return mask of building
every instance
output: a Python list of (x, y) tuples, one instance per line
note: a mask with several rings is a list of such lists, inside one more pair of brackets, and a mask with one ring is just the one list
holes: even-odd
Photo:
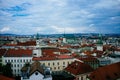
[(86, 64), (90, 65), (93, 69), (95, 69), (99, 67), (99, 60), (97, 58), (90, 56), (86, 57), (78, 57), (78, 59), (82, 61)]
[(8, 64), (6, 63), (11, 63), (12, 66), (11, 66), (13, 73), (13, 75), (18, 76), (21, 74), (21, 71), (20, 71), (23, 66), (27, 63), (31, 63), (32, 61), (32, 50), (28, 49), (8, 49), (2, 58), (3, 58), (2, 61), (3, 65)]
[(69, 65), (65, 68), (65, 71), (74, 76), (76, 78), (73, 80), (87, 80), (88, 77), (93, 70), (93, 68), (88, 65), (83, 63), (79, 61), (75, 61)]
[(70, 64), (73, 62), (75, 61), (73, 60), (77, 60), (71, 56), (67, 55), (59, 55), (61, 56), (53, 57), (33, 57), (32, 60), (34, 61), (38, 61), (42, 64), (46, 66), (51, 68), (52, 71), (60, 71), (64, 69)]
[(108, 65), (111, 64), (111, 61), (109, 57), (100, 57), (102, 58), (97, 58), (99, 61), (99, 65), (102, 66)]
[(99, 68), (92, 72), (89, 77), (89, 80), (120, 80), (120, 62), (119, 62), (117, 63), (116, 63), (102, 67)]
[(21, 72), (21, 80), (52, 80), (51, 72), (50, 68), (46, 67), (45, 66), (40, 64), (40, 62), (36, 61), (30, 65), (26, 66), (24, 66), (21, 70), (22, 74)]

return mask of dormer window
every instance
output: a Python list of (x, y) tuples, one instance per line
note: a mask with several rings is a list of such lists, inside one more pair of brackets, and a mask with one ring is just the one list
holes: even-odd
[(35, 75), (38, 75), (38, 72), (35, 72)]
[(33, 55), (37, 55), (35, 52)]

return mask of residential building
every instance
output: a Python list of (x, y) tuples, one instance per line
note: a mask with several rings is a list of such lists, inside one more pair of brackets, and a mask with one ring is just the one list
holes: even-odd
[(24, 66), (21, 70), (22, 74), (21, 72), (21, 80), (52, 80), (51, 72), (50, 68), (46, 67), (43, 65), (41, 65), (41, 63), (37, 61), (36, 61), (30, 65), (26, 66)]
[(87, 80), (88, 78), (88, 77), (93, 70), (94, 69), (90, 66), (79, 61), (75, 61), (73, 62), (66, 67), (65, 70), (67, 72), (75, 77), (75, 79), (73, 80)]
[(3, 58), (3, 62), (2, 60), (3, 65), (8, 64), (6, 63), (11, 63), (11, 67), (13, 72), (13, 75), (19, 76), (21, 73), (21, 71), (20, 71), (23, 66), (27, 63), (31, 63), (32, 61), (32, 50), (28, 49), (8, 49), (4, 55)]

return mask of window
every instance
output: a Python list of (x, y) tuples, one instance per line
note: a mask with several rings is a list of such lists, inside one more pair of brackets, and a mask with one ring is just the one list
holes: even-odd
[(50, 66), (50, 63), (47, 64)]
[(4, 61), (7, 63), (7, 60)]
[(45, 63), (42, 64), (45, 65)]
[(56, 65), (54, 63), (53, 61), (53, 65)]
[(19, 67), (19, 64), (16, 66)]
[(56, 70), (56, 67), (54, 67), (54, 70)]
[(35, 75), (38, 75), (38, 72), (35, 72)]
[(13, 62), (13, 60), (10, 61)]
[(19, 60), (16, 61), (19, 62)]
[(16, 64), (14, 64), (14, 67), (16, 67)]
[(19, 61), (22, 62), (22, 60)]
[(63, 65), (65, 65), (65, 62), (63, 62)]
[(16, 62), (16, 60), (13, 61)]
[(59, 65), (59, 61), (57, 64)]
[(22, 61), (25, 62), (25, 60)]

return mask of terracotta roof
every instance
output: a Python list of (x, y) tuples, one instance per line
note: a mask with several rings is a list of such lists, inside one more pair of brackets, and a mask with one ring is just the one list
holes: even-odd
[(6, 52), (5, 56), (8, 57), (27, 57), (25, 56), (29, 57), (32, 56), (32, 50), (28, 49), (10, 49)]
[(36, 41), (29, 41), (25, 42), (20, 42), (16, 45), (21, 46), (36, 46)]
[(4, 46), (17, 46), (17, 44), (7, 44)]
[(67, 66), (69, 67), (65, 68), (66, 71), (72, 73), (74, 75), (78, 75), (86, 73), (93, 71), (93, 68), (92, 68), (88, 65), (78, 61), (76, 61), (74, 62)]
[(2, 75), (0, 75), (0, 80), (16, 80), (14, 78), (10, 78)]
[(87, 57), (78, 57), (77, 59), (84, 61), (100, 61), (96, 58), (91, 56), (92, 57), (89, 56)]
[(57, 57), (59, 59), (64, 59), (73, 58), (73, 57), (69, 55), (62, 54)]
[(94, 52), (90, 51), (84, 51), (83, 53), (87, 55), (90, 55)]
[(32, 60), (34, 61), (38, 61), (51, 60), (56, 60), (56, 57), (33, 57)]
[(71, 52), (67, 49), (59, 49), (60, 53), (69, 53)]
[(30, 70), (30, 75), (34, 73), (36, 71), (38, 71), (43, 74), (44, 72), (44, 70), (41, 65), (39, 61), (36, 61), (31, 65)]
[(90, 76), (89, 75), (90, 80), (117, 80), (119, 78), (120, 80), (120, 62), (116, 63), (102, 67), (99, 68), (92, 72)]
[(108, 50), (115, 50), (117, 48), (115, 46), (111, 45), (103, 45), (103, 51)]

